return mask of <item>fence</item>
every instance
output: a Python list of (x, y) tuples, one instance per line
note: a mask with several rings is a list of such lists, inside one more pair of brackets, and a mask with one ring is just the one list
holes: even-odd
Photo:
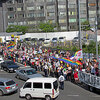
[(98, 89), (100, 89), (100, 77), (94, 76), (96, 75), (91, 75), (90, 73), (86, 73), (86, 72), (79, 71), (79, 80), (84, 83), (90, 86), (94, 87)]

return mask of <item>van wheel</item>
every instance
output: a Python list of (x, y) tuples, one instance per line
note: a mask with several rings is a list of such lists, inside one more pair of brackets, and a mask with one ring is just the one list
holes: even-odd
[(3, 93), (1, 89), (0, 92), (0, 96), (3, 96)]
[(50, 96), (45, 96), (45, 100), (52, 100)]
[(32, 98), (30, 94), (28, 94), (24, 97), (26, 97), (26, 100), (31, 100), (31, 98)]
[(90, 91), (93, 92), (94, 91), (94, 87), (90, 86), (88, 86)]

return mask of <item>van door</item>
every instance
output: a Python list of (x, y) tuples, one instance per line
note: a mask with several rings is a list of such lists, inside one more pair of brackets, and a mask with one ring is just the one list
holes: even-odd
[(32, 93), (32, 97), (44, 98), (43, 97), (43, 83), (38, 82), (34, 82), (33, 85), (33, 89), (34, 93)]
[(50, 83), (44, 83), (44, 96), (47, 95), (51, 96), (52, 98), (52, 84)]
[(32, 90), (32, 83), (30, 82), (26, 82), (23, 87), (22, 91), (21, 91), (23, 95), (30, 94), (31, 96)]
[(53, 96), (54, 98), (58, 96), (59, 94), (59, 89), (57, 80), (53, 82)]

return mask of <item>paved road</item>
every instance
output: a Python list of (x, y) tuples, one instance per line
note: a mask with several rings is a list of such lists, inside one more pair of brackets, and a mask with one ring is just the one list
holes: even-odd
[[(60, 90), (60, 94), (58, 98), (55, 100), (76, 100), (74, 99), (79, 100), (100, 100), (100, 92), (94, 93), (87, 90), (85, 86), (81, 86), (83, 87), (74, 84), (68, 81), (66, 81), (65, 84), (65, 89), (64, 90)], [(23, 85), (25, 81), (19, 80), (15, 78), (15, 73), (8, 73), (1, 70), (0, 71), (0, 77), (4, 77), (11, 78), (14, 80), (15, 80), (16, 83), (18, 83), (19, 88), (23, 86), (21, 85)], [(0, 97), (0, 100), (26, 100), (23, 98), (19, 98), (19, 90), (18, 93), (15, 93), (7, 95)], [(38, 100), (40, 99), (36, 99), (34, 100)]]

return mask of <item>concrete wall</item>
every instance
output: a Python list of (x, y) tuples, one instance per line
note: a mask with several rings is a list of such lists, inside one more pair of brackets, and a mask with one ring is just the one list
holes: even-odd
[(27, 38), (39, 38), (37, 39), (42, 38), (50, 38), (51, 39), (55, 37), (59, 38), (60, 37), (66, 37), (66, 40), (72, 40), (73, 38), (78, 36), (78, 31), (73, 31), (69, 32), (59, 32), (45, 33), (27, 33), (19, 38), (22, 38), (20, 39)]

